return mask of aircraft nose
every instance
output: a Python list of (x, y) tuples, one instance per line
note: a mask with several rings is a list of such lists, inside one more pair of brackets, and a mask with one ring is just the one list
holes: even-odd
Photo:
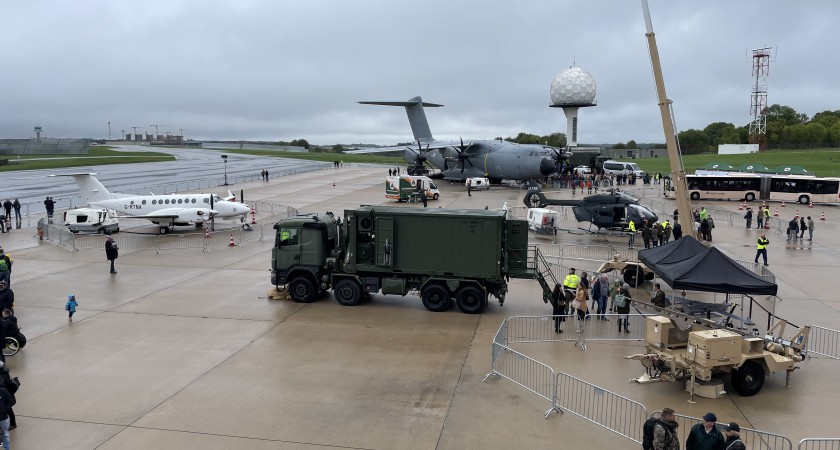
[(543, 158), (540, 164), (540, 174), (547, 176), (553, 173), (555, 170), (556, 165), (554, 160), (550, 158)]

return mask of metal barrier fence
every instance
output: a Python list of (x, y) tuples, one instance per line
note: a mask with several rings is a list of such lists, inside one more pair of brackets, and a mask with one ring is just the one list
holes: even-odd
[(643, 425), (648, 416), (646, 407), (640, 403), (565, 373), (556, 373), (556, 394), (554, 408), (558, 410), (562, 409), (638, 443), (642, 444), (643, 430)]
[(562, 259), (570, 259), (596, 261), (602, 262), (612, 260), (617, 254), (621, 259), (632, 260), (637, 260), (638, 250), (627, 248), (626, 246), (612, 245), (603, 246), (585, 245), (578, 243), (572, 243), (558, 242), (556, 243), (542, 243), (536, 244), (541, 253), (545, 256), (550, 257), (556, 257)]
[(798, 450), (840, 450), (840, 439), (828, 439), (808, 438), (800, 441), (798, 445)]
[(835, 330), (819, 326), (812, 325), (806, 349), (809, 354), (814, 354), (834, 359), (840, 359), (840, 331)]
[[(749, 450), (792, 450), (793, 446), (792, 441), (787, 437), (777, 434), (753, 429), (741, 426), (740, 437), (745, 446)], [(680, 442), (685, 442), (693, 426), (699, 424), (703, 424), (703, 419), (679, 414), (675, 414), (679, 426), (675, 430)], [(715, 426), (723, 433), (724, 428), (730, 421), (719, 419)], [(658, 418), (662, 411), (655, 411), (652, 416)]]

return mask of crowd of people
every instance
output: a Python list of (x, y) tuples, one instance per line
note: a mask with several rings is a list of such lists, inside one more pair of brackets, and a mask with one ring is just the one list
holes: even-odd
[[(563, 333), (562, 325), (565, 321), (567, 316), (573, 316), (577, 318), (578, 327), (576, 331), (580, 334), (584, 320), (594, 317), (598, 320), (609, 321), (606, 316), (607, 310), (614, 312), (619, 315), (617, 326), (619, 332), (629, 333), (630, 301), (631, 297), (629, 284), (615, 281), (611, 287), (607, 274), (601, 274), (590, 283), (588, 275), (584, 270), (579, 277), (573, 267), (564, 280), (562, 285), (556, 284), (552, 292), (551, 302), (554, 319), (554, 329), (556, 333)], [(592, 305), (588, 306), (591, 299)]]
[[(717, 425), (717, 418), (714, 413), (708, 412), (702, 418), (702, 422), (693, 426), (689, 432), (685, 444), (685, 450), (746, 450), (746, 446), (740, 437), (741, 427), (733, 421), (720, 429)], [(664, 408), (659, 416), (648, 419), (643, 425), (643, 436), (642, 449), (647, 450), (680, 450), (680, 443), (677, 432), (679, 425), (675, 411), (671, 408)]]
[[(18, 340), (20, 346), (25, 345), (25, 339), (21, 333), (14, 312), (14, 292), (11, 287), (11, 274), (14, 260), (0, 248), (0, 314), (2, 318), (0, 322), (0, 337), (5, 348), (7, 337), (12, 337)], [(13, 407), (16, 402), (15, 396), (20, 385), (19, 377), (12, 377), (9, 369), (5, 362), (5, 355), (0, 351), (0, 401), (0, 428), (2, 432), (2, 443), (4, 450), (8, 450), (10, 446), (10, 430), (16, 429), (16, 422)]]
[[(22, 219), (21, 212), (21, 205), (18, 199), (16, 197), (13, 202), (9, 199), (7, 199), (2, 204), (3, 210), (0, 214), (0, 232), (4, 233), (14, 228), (20, 228)], [(12, 223), (12, 211), (14, 211), (15, 223)]]

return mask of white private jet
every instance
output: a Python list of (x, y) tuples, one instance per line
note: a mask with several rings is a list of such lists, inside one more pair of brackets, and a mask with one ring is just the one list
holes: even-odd
[(73, 178), (81, 192), (91, 206), (97, 206), (113, 210), (124, 217), (146, 219), (160, 226), (160, 234), (170, 233), (172, 227), (193, 225), (198, 228), (213, 217), (222, 218), (230, 218), (242, 216), (250, 211), (250, 207), (245, 204), (233, 201), (234, 195), (228, 191), (229, 196), (224, 198), (214, 194), (205, 194), (201, 193), (191, 194), (138, 195), (110, 193), (92, 173), (75, 173), (51, 176), (69, 176)]

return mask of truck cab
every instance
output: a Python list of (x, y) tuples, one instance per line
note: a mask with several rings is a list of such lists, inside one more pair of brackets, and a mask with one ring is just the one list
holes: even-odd
[(289, 218), (275, 224), (275, 245), (272, 251), (271, 281), (276, 286), (283, 285), (294, 278), (289, 290), (298, 293), (302, 299), (310, 301), (318, 293), (326, 289), (326, 285), (322, 286), (321, 275), (326, 266), (328, 258), (338, 246), (340, 230), (337, 221), (331, 212), (321, 214), (301, 215)]

